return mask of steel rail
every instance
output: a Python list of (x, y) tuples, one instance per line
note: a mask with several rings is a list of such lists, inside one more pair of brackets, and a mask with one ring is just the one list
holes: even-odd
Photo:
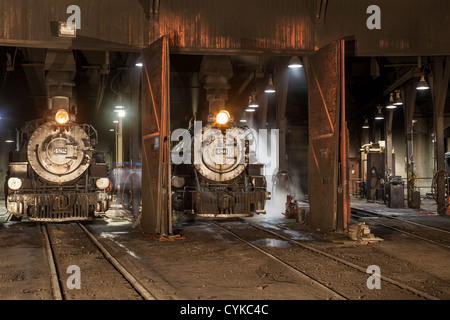
[[(260, 226), (256, 225), (252, 223), (244, 222), (251, 226), (276, 236), (282, 239), (319, 254), (348, 266), (362, 272), (366, 274), (366, 268), (361, 267), (348, 261), (330, 254), (321, 250), (314, 248), (313, 247), (299, 242), (288, 237), (284, 236)], [(440, 299), (427, 293), (417, 289), (411, 287), (400, 282), (385, 276), (380, 276), (380, 279), (390, 283), (400, 288), (411, 292), (417, 295), (430, 300), (440, 300)]]
[(63, 293), (62, 289), (60, 285), (55, 259), (54, 258), (54, 254), (47, 228), (46, 224), (41, 224), (41, 229), (44, 236), (45, 246), (49, 264), (51, 276), (51, 280), (53, 296), (54, 300), (63, 300)]
[[(373, 220), (369, 220), (372, 222), (378, 225), (380, 225), (384, 227), (398, 232), (403, 233), (409, 236), (414, 237), (419, 239), (436, 245), (441, 246), (445, 248), (450, 249), (450, 245), (443, 244), (433, 240), (417, 235), (407, 231), (402, 230), (392, 226), (387, 225), (378, 221)], [(355, 217), (359, 219), (366, 218), (371, 218), (358, 215), (357, 212), (355, 215), (355, 212), (356, 211), (352, 212), (352, 217)], [(371, 213), (373, 212), (369, 212), (367, 213)]]
[(102, 252), (105, 257), (115, 268), (132, 286), (145, 300), (157, 300), (155, 296), (150, 293), (144, 286), (142, 286), (136, 278), (116, 259), (112, 256), (108, 250), (101, 244), (89, 230), (81, 224), (77, 223), (97, 248)]
[(357, 208), (351, 208), (352, 211), (357, 212), (361, 212), (375, 215), (381, 217), (383, 217), (400, 221), (409, 223), (415, 225), (431, 229), (437, 231), (445, 233), (450, 234), (450, 231), (434, 227), (424, 224), (419, 223), (396, 217), (386, 215), (379, 213), (366, 210)]
[(273, 255), (267, 251), (259, 247), (244, 239), (228, 229), (215, 222), (210, 222), (214, 225), (219, 227), (227, 232), (242, 242), (248, 245), (262, 253), (292, 270), (298, 274), (302, 277), (307, 279), (311, 281), (323, 289), (330, 291), (336, 296), (342, 299), (346, 300), (350, 300), (349, 298), (338, 292), (314, 278), (295, 267), (283, 260)]

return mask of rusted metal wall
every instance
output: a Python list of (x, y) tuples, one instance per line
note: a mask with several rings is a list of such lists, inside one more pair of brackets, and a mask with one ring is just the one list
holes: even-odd
[(169, 35), (171, 50), (190, 53), (215, 52), (225, 53), (242, 52), (269, 52), (273, 53), (304, 52), (311, 52), (314, 48), (314, 32), (313, 13), (314, 1), (310, 0), (226, 0), (165, 0), (160, 2), (159, 19), (151, 22), (149, 34), (149, 43), (163, 35)]
[[(450, 1), (446, 0), (359, 0), (333, 0), (328, 2), (324, 23), (316, 25), (316, 47), (320, 48), (334, 40), (348, 37), (355, 40), (355, 54), (362, 56), (373, 56), (444, 55), (450, 55)], [(372, 15), (365, 12), (370, 5), (378, 5), (381, 13), (381, 29), (369, 30), (366, 25), (367, 19)]]
[[(146, 20), (143, 8), (139, 0), (131, 0), (125, 1), (117, 0), (0, 0), (0, 45), (6, 45), (28, 47), (69, 48), (80, 49), (108, 49), (113, 50), (141, 48), (147, 44), (144, 38), (146, 26)], [(77, 36), (74, 40), (57, 38), (57, 21), (66, 21), (72, 14), (66, 12), (69, 5), (76, 5), (80, 7), (81, 29), (77, 30)]]
[[(362, 56), (428, 55), (450, 55), (450, 1), (446, 0), (336, 0), (173, 0), (94, 0), (1, 0), (0, 5), (0, 45), (29, 47), (87, 49), (96, 50), (140, 50), (165, 34), (169, 37), (171, 52), (194, 53), (236, 53), (309, 54), (335, 40), (347, 37), (355, 40), (354, 54)], [(69, 5), (78, 5), (81, 10), (82, 27), (75, 39), (60, 39), (55, 34), (57, 21), (65, 21), (71, 15), (65, 12)], [(371, 4), (381, 8), (381, 30), (369, 30), (365, 24), (370, 15), (366, 11)], [(318, 7), (320, 17), (316, 17)]]

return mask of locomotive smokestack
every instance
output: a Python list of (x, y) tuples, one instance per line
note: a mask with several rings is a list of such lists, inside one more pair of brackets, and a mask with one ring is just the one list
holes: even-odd
[(72, 89), (75, 84), (73, 83), (76, 71), (76, 65), (72, 51), (48, 50), (46, 54), (44, 68), (45, 80), (47, 88), (48, 108), (53, 110), (62, 109), (69, 111), (70, 100), (73, 96)]
[(221, 110), (226, 108), (225, 104), (228, 99), (228, 91), (230, 88), (228, 81), (233, 75), (233, 70), (230, 58), (226, 56), (204, 56), (201, 64), (199, 78), (204, 85), (204, 87), (207, 91), (207, 99), (209, 103), (209, 113), (216, 114)]

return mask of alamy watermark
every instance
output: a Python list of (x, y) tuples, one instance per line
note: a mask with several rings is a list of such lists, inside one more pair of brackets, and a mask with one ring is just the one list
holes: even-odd
[(75, 265), (70, 265), (67, 269), (66, 274), (71, 274), (68, 278), (66, 282), (67, 288), (71, 290), (74, 289), (81, 289), (81, 271), (79, 266)]
[(171, 140), (175, 145), (171, 152), (172, 164), (202, 164), (205, 160), (205, 154), (217, 165), (249, 164), (256, 163), (264, 163), (266, 172), (270, 174), (278, 168), (279, 142), (279, 129), (268, 130), (263, 128), (257, 131), (249, 128), (245, 129), (238, 127), (229, 128), (224, 131), (216, 128), (204, 128), (201, 121), (194, 122), (194, 133), (192, 137), (189, 130), (181, 128), (174, 130), (171, 136)]
[(375, 265), (371, 265), (367, 268), (366, 273), (370, 274), (370, 275), (367, 280), (366, 284), (368, 289), (372, 290), (375, 289), (381, 289), (381, 270), (379, 266)]

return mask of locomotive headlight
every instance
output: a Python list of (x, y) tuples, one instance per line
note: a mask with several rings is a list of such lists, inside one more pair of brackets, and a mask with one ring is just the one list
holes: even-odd
[(106, 189), (110, 184), (110, 182), (109, 178), (100, 178), (96, 180), (96, 183), (95, 181), (97, 187), (102, 190)]
[(69, 120), (69, 116), (68, 112), (64, 109), (59, 109), (56, 113), (55, 118), (56, 122), (60, 124), (66, 124)]
[(216, 117), (216, 122), (219, 124), (223, 125), (229, 122), (230, 119), (230, 115), (228, 111), (224, 110), (223, 110), (219, 112)]
[(13, 177), (8, 179), (8, 188), (14, 191), (15, 191), (21, 188), (22, 186), (22, 181), (21, 179), (16, 177)]

